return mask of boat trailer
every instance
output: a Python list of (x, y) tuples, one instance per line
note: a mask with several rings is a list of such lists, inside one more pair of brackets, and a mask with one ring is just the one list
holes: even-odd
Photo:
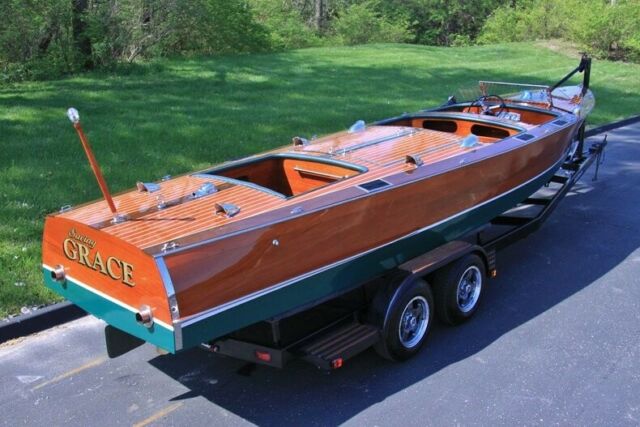
[[(483, 259), (485, 277), (496, 277), (496, 252), (537, 230), (591, 165), (595, 163), (594, 181), (597, 176), (607, 142), (607, 136), (584, 151), (584, 128), (577, 133), (575, 153), (565, 161), (550, 181), (517, 206), (492, 219), (489, 223), (461, 239), (449, 242), (424, 254), (403, 263), (384, 276), (339, 295), (335, 295), (239, 330), (224, 337), (201, 345), (208, 351), (258, 364), (282, 368), (291, 360), (302, 359), (324, 370), (332, 370), (342, 367), (346, 360), (373, 346), (381, 355), (390, 359), (401, 360), (408, 357), (390, 353), (384, 344), (388, 320), (393, 303), (403, 289), (422, 283), (436, 281), (453, 265), (471, 257)], [(444, 317), (446, 323), (457, 324), (466, 319), (453, 319)]]

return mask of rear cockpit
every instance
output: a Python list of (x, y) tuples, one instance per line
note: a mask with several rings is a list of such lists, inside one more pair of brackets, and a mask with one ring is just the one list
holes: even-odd
[(364, 167), (338, 160), (307, 155), (285, 154), (275, 154), (236, 163), (207, 171), (198, 175), (203, 176), (209, 175), (221, 180), (226, 180), (241, 185), (248, 185), (262, 191), (266, 191), (286, 198), (296, 196), (346, 179), (367, 171)]

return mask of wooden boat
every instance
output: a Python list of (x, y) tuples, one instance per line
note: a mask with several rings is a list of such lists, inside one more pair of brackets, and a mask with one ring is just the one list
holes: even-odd
[[(507, 85), (481, 81), (482, 96), (471, 102), (450, 101), (441, 107), (395, 117), (368, 125), (358, 121), (350, 130), (312, 140), (296, 137), (290, 146), (155, 183), (139, 183), (135, 190), (47, 216), (43, 240), (43, 276), (48, 287), (113, 326), (171, 352), (188, 348), (286, 311), (352, 289), (407, 260), (469, 232), (524, 199), (548, 181), (567, 157), (572, 155), (573, 142), (594, 102), (587, 82), (582, 86), (551, 87)], [(493, 94), (502, 86), (511, 91), (501, 97)], [(77, 117), (72, 115), (76, 128), (80, 130)], [(101, 186), (106, 192), (106, 185), (98, 174)]]

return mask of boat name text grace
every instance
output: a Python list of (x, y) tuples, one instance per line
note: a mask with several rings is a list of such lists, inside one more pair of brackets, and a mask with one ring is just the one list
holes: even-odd
[(96, 242), (92, 239), (86, 236), (80, 234), (72, 227), (63, 243), (63, 252), (68, 259), (79, 263), (126, 285), (131, 287), (135, 286), (133, 279), (134, 266), (114, 256), (110, 256), (105, 259), (98, 250), (95, 251), (95, 256), (92, 256), (91, 251), (96, 247)]

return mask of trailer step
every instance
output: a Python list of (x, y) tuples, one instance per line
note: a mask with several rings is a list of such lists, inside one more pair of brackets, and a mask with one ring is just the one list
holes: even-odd
[(550, 180), (550, 182), (565, 184), (568, 180), (569, 178), (564, 176), (556, 175), (554, 175)]
[(527, 205), (538, 205), (545, 206), (549, 204), (552, 200), (553, 199), (547, 198), (537, 198), (529, 197), (522, 202), (522, 204)]
[(298, 350), (301, 354), (303, 359), (313, 364), (322, 369), (335, 369), (341, 367), (343, 362), (361, 352), (376, 343), (379, 339), (379, 329), (371, 325), (355, 322), (351, 322), (325, 334), (309, 342), (303, 344)]
[(575, 172), (576, 171), (580, 169), (581, 164), (576, 162), (566, 162), (562, 164), (562, 169)]
[(491, 220), (491, 224), (496, 225), (517, 226), (521, 226), (525, 225), (530, 222), (534, 218), (526, 217), (506, 216), (502, 215), (495, 218)]

